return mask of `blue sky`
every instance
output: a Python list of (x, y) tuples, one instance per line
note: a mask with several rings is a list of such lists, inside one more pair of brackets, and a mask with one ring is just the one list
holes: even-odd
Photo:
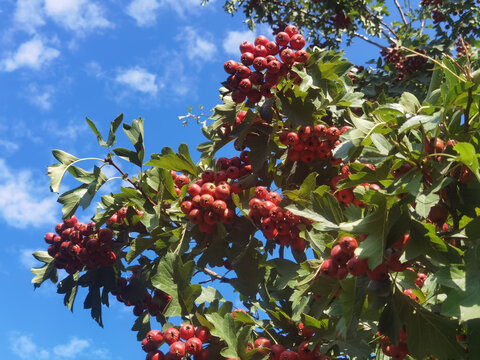
[[(104, 313), (105, 329), (99, 328), (82, 307), (84, 293), (78, 296), (74, 315), (62, 305), (63, 298), (50, 283), (33, 292), (29, 267), (37, 265), (31, 255), (34, 250), (46, 250), (42, 235), (52, 230), (62, 215), (54, 194), (49, 193), (46, 166), (54, 162), (50, 150), (58, 148), (82, 157), (104, 155), (85, 122), (86, 115), (105, 133), (111, 120), (123, 111), (127, 122), (141, 115), (145, 120), (147, 153), (159, 152), (164, 145), (176, 148), (185, 141), (193, 150), (202, 140), (199, 126), (192, 122), (185, 128), (177, 117), (186, 114), (188, 105), (197, 113), (199, 103), (210, 109), (218, 102), (218, 89), (226, 77), (222, 67), (225, 60), (239, 57), (238, 46), (243, 40), (251, 40), (255, 37), (242, 22), (242, 16), (231, 17), (223, 12), (220, 0), (212, 1), (205, 7), (200, 6), (201, 0), (0, 0), (0, 225), (4, 252), (0, 264), (1, 293), (0, 356), (2, 360), (31, 359), (143, 359), (144, 354), (130, 329), (134, 319), (131, 310), (113, 300), (111, 308)], [(356, 57), (358, 62), (378, 55), (378, 49), (359, 42), (363, 58)], [(85, 222), (94, 213), (94, 208), (78, 216)], [(260, 26), (256, 32), (271, 36), (267, 28)], [(103, 191), (114, 191), (117, 181)]]

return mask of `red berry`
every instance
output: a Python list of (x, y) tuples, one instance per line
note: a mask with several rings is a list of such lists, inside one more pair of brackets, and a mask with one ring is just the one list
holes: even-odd
[(349, 273), (355, 276), (360, 276), (364, 274), (368, 269), (368, 264), (367, 259), (362, 259), (354, 257), (347, 262), (347, 268)]
[(276, 42), (270, 41), (265, 46), (267, 50), (267, 54), (270, 55), (274, 56), (274, 55), (278, 54), (279, 50), (279, 47)]
[(178, 358), (185, 356), (186, 352), (186, 348), (184, 343), (179, 341), (176, 341), (170, 345), (170, 349), (169, 352), (174, 355)]
[(297, 27), (293, 25), (289, 25), (285, 27), (284, 32), (285, 32), (291, 37), (299, 32)]
[(309, 54), (304, 50), (298, 50), (295, 54), (295, 60), (300, 63), (305, 63), (307, 62), (309, 58)]
[(326, 259), (322, 264), (320, 267), (320, 273), (326, 278), (332, 278), (336, 276), (338, 267), (336, 263), (335, 263), (333, 259)]
[(286, 46), (290, 41), (290, 36), (285, 32), (279, 32), (276, 36), (276, 43), (280, 46)]
[(246, 52), (241, 55), (241, 59), (240, 59), (243, 65), (248, 66), (252, 65), (254, 61), (255, 57), (256, 56), (252, 53), (250, 52)]
[(192, 355), (196, 355), (200, 353), (202, 349), (203, 343), (199, 338), (195, 337), (192, 337), (188, 339), (185, 344), (186, 352)]
[(189, 184), (189, 180), (187, 176), (182, 174), (180, 175), (178, 175), (174, 181), (176, 186), (180, 188), (184, 186), (185, 185)]
[(195, 329), (193, 325), (189, 324), (184, 324), (180, 326), (179, 332), (180, 338), (184, 339), (185, 340), (189, 339), (195, 336)]
[(280, 55), (281, 60), (286, 64), (292, 64), (295, 60), (295, 53), (292, 49), (288, 48), (283, 48), (285, 49), (281, 50)]
[(268, 352), (264, 349), (266, 348), (270, 349), (271, 345), (270, 341), (267, 338), (261, 337), (257, 339), (256, 339), (254, 343), (254, 347), (258, 349), (258, 352), (262, 355), (264, 355)]
[(265, 57), (268, 55), (268, 51), (266, 47), (263, 45), (256, 45), (254, 51), (254, 52), (255, 57)]
[(196, 328), (195, 332), (195, 336), (200, 339), (203, 343), (208, 342), (211, 337), (210, 331), (207, 327), (203, 326), (200, 326)]
[(225, 62), (224, 67), (225, 71), (229, 74), (233, 74), (232, 75), (236, 73), (238, 67), (238, 63), (232, 60), (228, 60), (230, 61)]
[(240, 44), (240, 50), (242, 54), (246, 52), (250, 52), (253, 53), (255, 48), (255, 45), (247, 41), (246, 41)]
[(164, 333), (164, 338), (168, 345), (169, 344), (170, 345), (178, 341), (180, 337), (180, 334), (178, 329), (174, 328), (168, 328)]
[(305, 45), (305, 41), (304, 37), (300, 34), (294, 34), (294, 35), (290, 37), (290, 45), (293, 50), (298, 50), (302, 49)]

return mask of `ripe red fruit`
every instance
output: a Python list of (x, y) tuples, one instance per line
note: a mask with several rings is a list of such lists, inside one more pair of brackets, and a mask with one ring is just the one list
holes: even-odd
[(355, 276), (360, 276), (364, 274), (368, 269), (368, 263), (367, 259), (363, 259), (355, 257), (353, 257), (347, 262), (346, 266), (349, 273)]
[(263, 45), (256, 45), (254, 51), (254, 52), (255, 57), (265, 57), (268, 55), (268, 51), (266, 47)]
[(230, 60), (224, 63), (224, 69), (228, 74), (232, 74), (232, 75), (236, 73), (238, 67), (238, 63), (232, 60)]
[(113, 237), (113, 233), (111, 229), (107, 228), (103, 228), (99, 230), (98, 235), (98, 239), (100, 243), (105, 244), (111, 241)]
[(153, 342), (156, 346), (158, 348), (163, 340), (164, 338), (163, 333), (159, 330), (152, 330), (147, 333), (146, 337), (149, 342)]
[(262, 337), (255, 339), (254, 346), (256, 348), (260, 350), (258, 352), (263, 355), (265, 355), (267, 352), (268, 351), (264, 349), (266, 348), (270, 349), (271, 345), (270, 341), (266, 338)]
[(248, 94), (252, 88), (252, 83), (250, 79), (248, 78), (244, 78), (246, 79), (242, 79), (239, 84), (238, 87), (243, 93)]
[(255, 46), (261, 45), (265, 46), (269, 41), (267, 37), (263, 35), (258, 35), (260, 36), (257, 36), (254, 42)]
[(326, 259), (322, 264), (320, 267), (320, 273), (326, 278), (332, 278), (336, 276), (338, 267), (334, 260), (332, 259)]
[(192, 337), (188, 339), (185, 344), (186, 352), (192, 355), (196, 355), (199, 354), (202, 349), (203, 343), (199, 338), (195, 337)]
[(427, 278), (427, 275), (419, 272), (418, 274), (417, 272), (417, 278), (415, 280), (415, 284), (420, 288), (422, 288)]
[(295, 54), (295, 60), (300, 63), (305, 63), (307, 62), (309, 58), (309, 54), (304, 50), (298, 50)]
[(305, 342), (300, 343), (297, 350), (298, 356), (300, 360), (312, 360), (314, 352), (310, 350), (308, 341), (303, 341)]
[(279, 360), (298, 360), (298, 354), (295, 352), (290, 350), (286, 350), (280, 354)]
[(298, 50), (302, 49), (305, 45), (305, 41), (304, 37), (300, 34), (294, 34), (294, 35), (290, 37), (290, 47), (294, 50)]
[(302, 321), (298, 326), (299, 334), (303, 335), (305, 337), (309, 338), (313, 336), (314, 332), (314, 330), (306, 327), (305, 326)]
[(148, 353), (149, 352), (153, 351), (157, 349), (157, 345), (156, 347), (155, 344), (147, 340), (149, 339), (145, 338), (142, 341), (141, 345), (142, 349), (143, 350)]
[(431, 208), (428, 217), (432, 222), (437, 223), (444, 223), (448, 215), (448, 212), (445, 206), (441, 204), (437, 204)]
[(251, 69), (244, 65), (239, 65), (237, 69), (236, 74), (240, 79), (248, 78), (251, 73)]
[(302, 238), (298, 236), (294, 236), (291, 240), (291, 249), (299, 252), (303, 252), (305, 249), (305, 239)]
[(194, 356), (194, 360), (207, 360), (209, 355), (209, 350), (205, 348), (200, 351), (199, 354), (198, 354)]
[(263, 186), (257, 186), (255, 189), (255, 196), (260, 199), (262, 199), (266, 198), (267, 194), (268, 194), (268, 190)]
[(272, 360), (279, 360), (280, 358), (281, 353), (285, 351), (285, 349), (282, 345), (278, 344), (275, 344), (270, 347), (271, 350), (269, 359)]
[(203, 208), (209, 208), (213, 205), (214, 201), (214, 197), (210, 194), (204, 194), (200, 196), (200, 206)]
[(164, 354), (160, 351), (152, 351), (147, 354), (146, 360), (163, 360), (165, 359)]
[(68, 219), (64, 219), (64, 223), (66, 228), (70, 228), (74, 227), (77, 222), (78, 221), (76, 216), (74, 214), (72, 217)]
[(353, 253), (358, 246), (358, 244), (355, 238), (349, 236), (345, 236), (340, 239), (339, 244), (345, 252), (352, 253)]
[(174, 355), (178, 358), (185, 356), (186, 350), (185, 344), (183, 342), (177, 341), (170, 345), (170, 349), (169, 352)]
[(289, 25), (285, 27), (284, 32), (285, 32), (291, 37), (299, 32), (297, 27), (293, 25)]
[(233, 193), (238, 194), (244, 190), (244, 188), (243, 184), (237, 181), (237, 182), (232, 183), (231, 190)]
[(190, 339), (190, 338), (195, 336), (195, 329), (193, 325), (189, 324), (182, 324), (179, 330), (180, 339), (181, 338), (185, 340)]
[(418, 302), (418, 298), (417, 297), (413, 292), (411, 289), (406, 289), (403, 291), (404, 295), (405, 295), (411, 298), (413, 301)]
[(189, 214), (189, 219), (191, 223), (196, 224), (201, 224), (203, 221), (203, 215), (202, 210), (194, 208), (196, 209), (192, 209)]
[(240, 44), (240, 50), (242, 54), (246, 52), (250, 52), (253, 53), (254, 51), (255, 45), (250, 42), (246, 41)]
[(367, 273), (371, 280), (378, 281), (380, 281), (388, 279), (388, 267), (386, 263), (382, 263), (374, 269), (373, 270), (367, 269)]
[(200, 339), (203, 343), (208, 342), (211, 337), (210, 331), (207, 327), (203, 326), (200, 326), (196, 328), (195, 333), (195, 337)]
[(269, 41), (265, 46), (267, 50), (267, 54), (270, 55), (274, 56), (274, 55), (278, 54), (279, 50), (279, 47), (276, 42), (272, 41)]
[(295, 53), (292, 49), (288, 48), (285, 48), (281, 50), (280, 55), (281, 60), (286, 64), (293, 64), (293, 63), (295, 60)]
[(255, 56), (253, 53), (249, 52), (246, 52), (241, 55), (241, 61), (243, 65), (248, 66), (252, 65), (255, 58)]
[(189, 180), (187, 176), (182, 174), (176, 177), (174, 181), (176, 186), (180, 188), (184, 186), (185, 185), (189, 184)]
[(290, 36), (285, 32), (279, 32), (276, 36), (276, 40), (275, 38), (276, 43), (280, 46), (286, 46), (290, 41)]

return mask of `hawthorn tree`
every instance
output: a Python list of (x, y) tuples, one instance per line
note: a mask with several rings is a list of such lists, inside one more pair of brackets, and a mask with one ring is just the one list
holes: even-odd
[[(33, 253), (45, 265), (33, 269), (35, 288), (48, 279), (56, 283), (67, 307), (72, 310), (79, 286), (88, 289), (83, 305), (102, 326), (102, 307), (113, 300), (132, 307), (137, 319), (133, 326), (147, 359), (329, 359), (344, 358), (476, 359), (480, 358), (480, 171), (479, 167), (480, 85), (478, 50), (469, 36), (478, 35), (478, 10), (472, 1), (423, 1), (421, 10), (399, 9), (401, 20), (388, 25), (381, 18), (388, 11), (383, 3), (315, 1), (226, 1), (227, 11), (243, 5), (248, 18), (278, 25), (274, 39), (260, 34), (253, 43), (239, 43), (239, 59), (225, 61), (226, 81), (220, 90), (221, 100), (202, 129), (207, 141), (197, 146), (202, 159), (195, 165), (185, 143), (175, 151), (167, 147), (145, 159), (143, 118), (124, 124), (122, 114), (111, 122), (108, 137), (104, 138), (90, 119), (86, 119), (103, 150), (100, 157), (81, 159), (58, 149), (52, 152), (58, 162), (48, 167), (52, 192), (57, 192), (66, 173), (81, 184), (59, 195), (64, 220), (44, 236), (49, 251)], [(363, 37), (361, 29), (376, 37), (391, 35), (376, 67), (360, 71), (335, 50), (340, 35)], [(79, 223), (75, 215), (78, 208), (88, 209), (100, 188), (109, 180), (103, 169), (113, 167), (125, 183), (118, 192), (102, 196), (90, 224)], [(245, 309), (235, 309), (231, 300), (214, 287), (221, 282), (236, 292)], [(115, 146), (119, 126), (133, 145), (129, 149)], [(125, 172), (119, 159), (139, 168), (134, 177)], [(305, 51), (306, 40), (291, 22), (299, 23), (313, 44)], [(450, 23), (450, 33), (439, 24), (439, 12)], [(90, 171), (79, 167), (80, 161), (97, 161)], [(454, 16), (465, 16), (473, 26), (458, 24)], [(57, 270), (62, 268), (68, 275), (59, 282)], [(427, 32), (431, 15), (436, 26)], [(229, 151), (239, 152), (231, 158), (224, 155)]]

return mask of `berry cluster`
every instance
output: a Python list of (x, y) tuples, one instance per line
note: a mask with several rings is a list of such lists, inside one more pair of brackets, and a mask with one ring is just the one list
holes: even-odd
[(457, 38), (456, 45), (457, 57), (460, 57), (470, 55), (470, 44), (461, 38), (459, 38), (458, 40)]
[[(232, 91), (232, 98), (236, 103), (240, 103), (244, 102), (246, 98), (254, 104), (259, 102), (262, 97), (272, 97), (271, 89), (276, 86), (280, 78), (284, 78), (290, 74), (293, 63), (306, 63), (309, 56), (305, 50), (302, 50), (305, 45), (305, 40), (298, 30), (295, 26), (290, 25), (285, 27), (284, 31), (277, 33), (275, 41), (271, 41), (266, 37), (260, 34), (253, 43), (246, 41), (240, 44), (241, 64), (231, 59), (224, 64), (225, 71), (231, 75), (227, 78), (226, 87)], [(254, 72), (248, 67), (253, 66)], [(296, 77), (296, 73), (291, 75)], [(279, 55), (280, 59), (275, 56)]]
[(432, 13), (433, 23), (436, 24), (446, 21), (446, 17), (444, 13), (436, 8), (432, 10)]
[(309, 226), (313, 223), (305, 218), (297, 216), (288, 210), (285, 210), (279, 206), (282, 200), (279, 194), (275, 192), (270, 192), (263, 186), (257, 186), (255, 189), (255, 197), (251, 198), (249, 202), (249, 206), (250, 210), (248, 215), (251, 219), (259, 224), (266, 239), (270, 240), (274, 240), (281, 246), (291, 246), (293, 250), (300, 251), (304, 251), (305, 247), (305, 239), (299, 236), (300, 230), (297, 225), (301, 223)]
[[(177, 360), (189, 355), (193, 355), (195, 360), (206, 360), (208, 357), (208, 349), (203, 348), (203, 344), (209, 341), (211, 337), (208, 327), (200, 326), (196, 328), (190, 324), (182, 324), (179, 329), (173, 327), (169, 328), (163, 333), (159, 330), (151, 330), (142, 341), (142, 349), (147, 353), (146, 360)], [(168, 353), (165, 354), (158, 349), (164, 342), (170, 346)]]
[(173, 180), (174, 180), (174, 185), (175, 191), (177, 194), (177, 195), (181, 193), (181, 189), (184, 185), (188, 185), (190, 181), (188, 177), (186, 175), (182, 174), (178, 174), (174, 171), (171, 171), (171, 175)]
[[(128, 208), (129, 207), (122, 207), (106, 221), (107, 226), (108, 225), (113, 224), (118, 224), (120, 225), (125, 223), (125, 220), (127, 216)], [(143, 216), (144, 212), (141, 210), (137, 210), (135, 209), (139, 217)]]
[(135, 279), (136, 273), (134, 272), (132, 276), (128, 279), (121, 277), (117, 281), (117, 292), (115, 292), (116, 297), (119, 302), (123, 303), (127, 306), (133, 306), (133, 313), (135, 316), (139, 316), (143, 314), (146, 309), (151, 316), (156, 316), (164, 312), (165, 308), (172, 299), (172, 297), (166, 293), (158, 289), (154, 291), (153, 296), (147, 291), (145, 292), (144, 297), (141, 301), (134, 303), (128, 299), (127, 292), (127, 287), (131, 281)]
[[(381, 54), (387, 64), (391, 63), (394, 64), (397, 71), (397, 75), (394, 81), (405, 81), (409, 75), (413, 74), (417, 71), (421, 71), (426, 63), (427, 59), (421, 55), (409, 56), (404, 56), (404, 54), (400, 53), (399, 49), (394, 46), (382, 49)], [(416, 48), (415, 51), (426, 55), (426, 50)]]
[(184, 198), (181, 204), (181, 209), (183, 213), (189, 216), (190, 222), (197, 225), (200, 232), (205, 233), (212, 233), (216, 223), (220, 221), (225, 224), (232, 224), (235, 218), (234, 204), (232, 203), (230, 195), (232, 192), (237, 194), (243, 190), (243, 186), (241, 182), (235, 180), (242, 176), (251, 173), (251, 165), (248, 164), (248, 151), (243, 151), (240, 157), (224, 158), (218, 158), (217, 165), (218, 171), (210, 170), (205, 170), (202, 174), (202, 178), (187, 187), (188, 196)]
[(429, 6), (441, 6), (443, 4), (443, 0), (421, 0), (420, 5), (424, 7)]
[[(347, 188), (337, 191), (337, 185), (339, 181), (346, 178), (351, 174), (349, 170), (349, 166), (346, 164), (342, 166), (340, 174), (335, 176), (331, 179), (331, 192), (335, 197), (339, 203), (345, 206), (352, 204), (359, 207), (364, 208), (366, 204), (356, 198), (353, 191), (354, 188)], [(380, 186), (376, 184), (365, 183), (361, 185), (367, 189), (371, 189), (376, 191), (380, 190)], [(363, 164), (374, 172), (375, 166), (371, 164)]]
[(391, 357), (396, 360), (402, 360), (408, 355), (409, 351), (408, 352), (406, 333), (404, 329), (399, 330), (399, 341), (397, 345), (392, 345), (388, 337), (379, 333), (377, 333), (382, 350), (384, 354)]
[(339, 137), (343, 132), (347, 131), (350, 127), (344, 126), (341, 130), (334, 126), (328, 127), (323, 124), (318, 124), (313, 127), (307, 126), (302, 126), (296, 131), (283, 131), (279, 137), (279, 141), (284, 145), (289, 146), (287, 157), (290, 161), (301, 161), (305, 163), (310, 163), (317, 159), (329, 159), (333, 165), (338, 165), (342, 160), (332, 158), (332, 150), (341, 143)]
[(106, 267), (111, 266), (116, 260), (116, 255), (111, 247), (113, 232), (107, 228), (100, 229), (96, 231), (94, 222), (90, 222), (88, 225), (77, 221), (76, 215), (74, 215), (69, 219), (65, 219), (62, 223), (58, 223), (55, 227), (55, 233), (51, 232), (47, 233), (44, 238), (46, 243), (49, 244), (48, 250), (48, 254), (54, 258), (54, 264), (57, 269), (65, 269), (69, 274), (73, 274), (81, 270), (85, 265), (89, 268)]
[(344, 29), (348, 28), (351, 24), (351, 21), (349, 17), (342, 11), (340, 11), (330, 18), (334, 25), (337, 29)]

